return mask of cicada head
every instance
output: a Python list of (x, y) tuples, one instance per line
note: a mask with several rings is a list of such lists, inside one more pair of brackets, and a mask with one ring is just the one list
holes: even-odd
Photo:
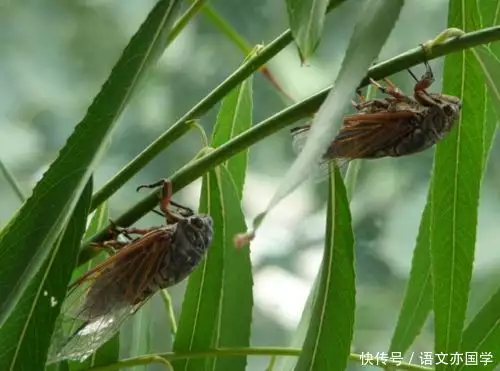
[(193, 245), (197, 246), (198, 251), (203, 252), (208, 248), (211, 242), (213, 234), (213, 221), (211, 217), (207, 215), (195, 215), (180, 221), (180, 224), (178, 228), (182, 228)]
[(458, 97), (440, 94), (440, 100), (439, 98), (440, 104), (439, 104), (443, 111), (447, 118), (448, 117), (450, 121), (454, 121), (459, 119), (462, 105), (462, 101)]
[(193, 216), (178, 220), (175, 236), (174, 234), (174, 240), (178, 246), (177, 248), (183, 251), (193, 258), (193, 263), (196, 264), (203, 256), (211, 243), (213, 234), (213, 226), (212, 228), (213, 221), (211, 217), (207, 215), (193, 215)]
[(462, 103), (458, 97), (439, 94), (430, 94), (430, 95), (435, 103), (433, 106), (429, 107), (422, 123), (422, 127), (424, 131), (428, 131), (430, 135), (429, 140), (434, 144), (446, 136), (450, 132), (454, 125), (455, 121), (459, 119)]

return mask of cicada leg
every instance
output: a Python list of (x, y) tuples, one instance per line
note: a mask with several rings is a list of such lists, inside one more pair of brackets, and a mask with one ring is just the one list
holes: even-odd
[(133, 234), (143, 235), (150, 232), (151, 231), (156, 229), (156, 227), (149, 228), (121, 227), (117, 225), (114, 221), (110, 219), (109, 221), (110, 225), (109, 230), (110, 228), (110, 235), (113, 237), (112, 240), (117, 240), (118, 236), (122, 235), (128, 239), (129, 241), (133, 241), (135, 239), (130, 235)]
[(113, 220), (109, 219), (110, 227), (109, 225), (108, 231), (110, 239), (99, 243), (95, 242), (91, 243), (91, 246), (98, 249), (106, 249), (111, 256), (116, 250), (118, 250), (130, 242), (122, 242), (118, 241), (118, 236), (123, 233), (127, 239), (132, 240), (132, 238), (122, 231), (120, 227), (115, 224)]
[(364, 108), (364, 104), (366, 103), (366, 99), (362, 94), (361, 90), (359, 89), (356, 90), (356, 95), (358, 96), (360, 103), (355, 102), (357, 101), (352, 100), (351, 102), (354, 108), (358, 110), (360, 110)]
[(434, 81), (434, 76), (431, 68), (427, 60), (424, 63), (426, 70), (422, 76), (416, 83), (414, 89), (414, 95), (416, 100), (421, 104), (427, 106), (433, 106), (439, 104), (427, 93), (426, 89), (431, 86)]
[[(427, 60), (425, 60), (424, 63), (426, 69), (424, 73), (420, 79), (416, 84), (414, 88), (415, 92), (427, 89), (431, 86), (435, 79), (431, 68)], [(425, 53), (425, 48), (421, 45), (424, 51)]]
[(168, 206), (171, 205), (180, 209), (184, 210), (184, 213), (180, 213), (180, 217), (186, 217), (191, 216), (195, 213), (191, 209), (178, 204), (171, 200), (172, 192), (172, 182), (168, 179), (163, 179), (163, 180), (150, 184), (142, 185), (137, 188), (137, 190), (144, 188), (155, 188), (163, 186), (162, 196), (160, 202), (160, 210), (164, 215), (168, 223), (173, 223), (177, 222), (180, 218), (169, 210), (168, 211)]
[(398, 88), (388, 79), (384, 77), (384, 81), (387, 85), (387, 87), (382, 86), (381, 84), (374, 80), (370, 78), (370, 81), (371, 85), (378, 89), (385, 94), (389, 95), (396, 99), (397, 100), (407, 102), (414, 103), (414, 99), (411, 97), (405, 94)]
[[(147, 228), (134, 228), (136, 227), (123, 228), (118, 226), (110, 219), (110, 234), (112, 239), (97, 243), (91, 243), (91, 246), (101, 249), (112, 249), (111, 254), (129, 244), (135, 240), (131, 235), (134, 234), (140, 235), (144, 235), (158, 228), (157, 227)], [(118, 235), (123, 235), (128, 241), (124, 242), (118, 241)]]
[(389, 104), (386, 100), (380, 99), (372, 99), (367, 101), (363, 101), (359, 103), (352, 101), (353, 106), (359, 111), (365, 110), (368, 108), (373, 108), (373, 111), (375, 111), (383, 109), (387, 109), (389, 108)]
[(91, 243), (91, 246), (97, 248), (101, 249), (105, 249), (110, 248), (114, 250), (118, 250), (124, 246), (128, 244), (128, 242), (122, 242), (115, 240), (108, 240), (103, 242), (97, 243)]
[(351, 102), (354, 108), (359, 111), (365, 110), (368, 108), (374, 108), (374, 110), (383, 109), (384, 109), (388, 108), (388, 104), (387, 101), (380, 99), (375, 99), (367, 100), (365, 99), (367, 98), (362, 95), (361, 90), (357, 89), (356, 93), (359, 99), (360, 103), (358, 103), (353, 100)]

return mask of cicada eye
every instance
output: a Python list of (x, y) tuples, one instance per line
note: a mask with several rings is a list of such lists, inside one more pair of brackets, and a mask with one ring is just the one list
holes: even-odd
[(204, 227), (204, 223), (203, 222), (200, 218), (196, 217), (195, 217), (191, 219), (191, 224), (195, 226), (195, 227), (200, 229)]
[(453, 107), (450, 106), (452, 105), (445, 105), (443, 108), (443, 112), (448, 116), (449, 116), (453, 115), (454, 111)]

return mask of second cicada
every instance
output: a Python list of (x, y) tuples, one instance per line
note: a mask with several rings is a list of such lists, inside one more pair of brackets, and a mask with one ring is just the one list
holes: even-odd
[[(453, 128), (455, 121), (459, 119), (462, 101), (457, 97), (441, 94), (429, 93), (425, 90), (435, 81), (429, 63), (425, 62), (426, 70), (421, 79), (416, 79), (413, 96), (406, 95), (388, 80), (384, 79), (387, 85), (385, 87), (371, 79), (372, 85), (386, 94), (387, 98), (366, 100), (362, 96), (360, 104), (353, 102), (354, 107), (359, 111), (355, 114), (345, 116), (340, 130), (323, 155), (323, 160), (336, 160), (340, 163), (355, 159), (369, 159), (385, 157), (398, 157), (412, 154), (425, 150), (442, 140)], [(297, 146), (304, 142), (311, 125), (304, 125), (291, 130), (293, 136)]]
[[(82, 361), (93, 353), (116, 333), (124, 320), (131, 316), (150, 298), (159, 290), (176, 284), (185, 279), (203, 258), (211, 243), (213, 233), (212, 218), (207, 215), (197, 215), (191, 210), (171, 201), (172, 189), (171, 182), (167, 180), (155, 184), (143, 186), (150, 188), (163, 185), (163, 195), (160, 202), (160, 209), (166, 220), (166, 226), (144, 229), (114, 227), (114, 234), (124, 236), (126, 241), (121, 241), (117, 238), (106, 242), (101, 245), (114, 248), (118, 251), (102, 263), (84, 274), (71, 285), (60, 315), (53, 335), (47, 363), (52, 363), (66, 359)], [(169, 209), (170, 204), (178, 209), (175, 213)]]

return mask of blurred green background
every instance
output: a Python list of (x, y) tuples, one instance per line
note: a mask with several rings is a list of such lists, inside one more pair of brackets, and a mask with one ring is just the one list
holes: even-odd
[[(0, 0), (0, 158), (13, 173), (27, 195), (79, 121), (132, 35), (142, 22), (153, 5), (153, 1), (72, 0), (20, 1)], [(357, 313), (354, 352), (387, 352), (407, 279), (421, 215), (427, 194), (433, 149), (410, 157), (363, 162), (352, 206), (357, 246)], [(288, 346), (320, 263), (323, 245), (326, 191), (325, 184), (310, 182), (286, 199), (271, 216), (250, 248), (254, 270), (254, 293), (255, 301), (252, 343), (257, 346)], [(122, 116), (109, 149), (94, 178), (96, 190), (234, 70), (244, 58), (240, 51), (200, 13), (167, 50), (153, 74)], [(268, 64), (272, 74), (289, 96), (298, 101), (331, 84), (340, 66), (360, 6), (358, 0), (349, 0), (327, 17), (323, 39), (314, 57), (302, 66), (294, 46), (287, 48)], [(499, 211), (500, 166), (490, 160), (483, 185), (471, 303), (471, 316), (495, 288), (500, 262), (496, 235)], [(294, 155), (288, 130), (284, 130), (251, 148), (243, 205), (248, 222), (265, 208), (282, 176), (293, 161)], [(210, 3), (251, 45), (270, 42), (288, 27), (285, 1), (257, 0), (245, 3), (228, 0), (217, 0)], [(448, 1), (442, 0), (408, 0), (401, 17), (378, 59), (384, 60), (412, 48), (436, 35), (446, 27)], [(135, 191), (137, 185), (167, 177), (190, 160), (203, 146), (200, 134), (193, 130), (166, 150), (110, 199), (110, 216), (115, 218), (141, 198)], [(161, 300), (157, 294), (123, 329), (121, 336), (122, 356), (138, 355), (146, 352), (171, 350), (171, 335)], [(254, 75), (254, 124), (290, 104), (261, 74)], [(21, 204), (3, 178), (0, 182), (0, 225), (4, 226)], [(176, 195), (176, 200), (196, 209), (201, 184), (199, 180)], [(416, 352), (433, 350), (431, 322), (412, 348)], [(403, 91), (411, 92), (413, 81), (406, 72), (391, 77)], [(430, 91), (440, 91), (442, 59), (431, 63), (437, 79)], [(177, 313), (182, 303), (183, 284), (171, 289)], [(214, 108), (200, 123), (210, 134), (217, 113)], [(268, 361), (264, 358), (249, 358), (249, 370), (263, 370)], [(142, 219), (138, 225), (158, 225), (163, 222), (153, 213)], [(498, 148), (493, 148), (491, 159), (499, 154)], [(422, 67), (414, 70), (420, 76)], [(350, 364), (352, 369), (363, 366)], [(162, 369), (153, 365), (147, 369)]]

